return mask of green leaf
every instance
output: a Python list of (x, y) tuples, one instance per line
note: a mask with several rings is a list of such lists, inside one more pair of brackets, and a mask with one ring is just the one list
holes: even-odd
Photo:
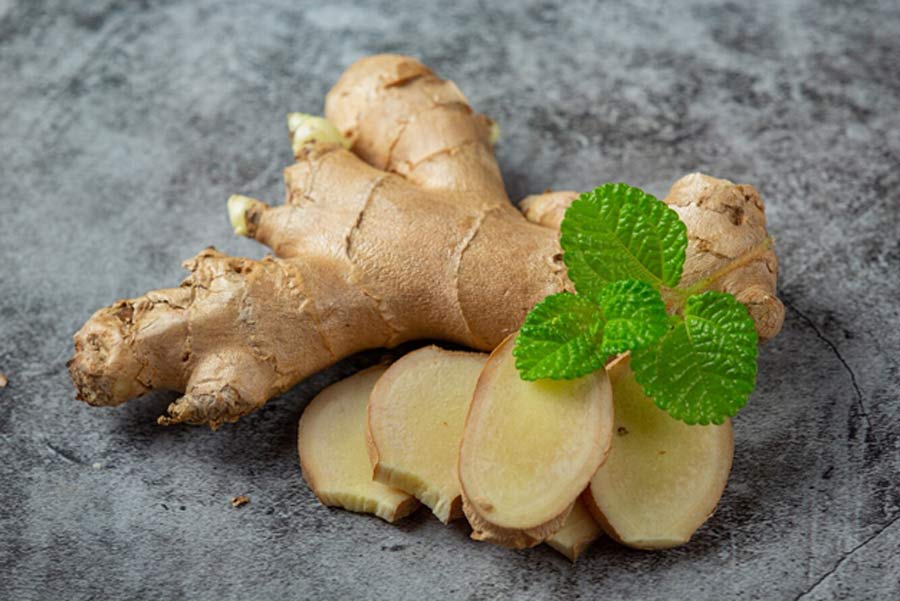
[(605, 356), (642, 348), (652, 343), (665, 334), (668, 328), (668, 317), (665, 305), (659, 293), (650, 284), (636, 280), (623, 280), (604, 287), (598, 297), (606, 323), (604, 328), (601, 349)]
[(659, 408), (665, 410), (673, 417), (689, 424), (720, 424), (743, 407), (754, 388), (757, 370), (757, 338), (754, 323), (746, 309), (730, 294), (710, 291), (687, 299), (683, 318), (676, 321), (674, 326), (658, 343), (633, 353), (631, 364), (637, 380)]
[(621, 183), (604, 185), (582, 195), (568, 208), (561, 226), (561, 244), (569, 276), (579, 293), (596, 299), (604, 285), (623, 279), (635, 279), (647, 282), (658, 288), (662, 285), (676, 287), (681, 277), (687, 243), (687, 232), (677, 213), (659, 200), (639, 189)]
[(562, 292), (548, 297), (536, 305), (528, 315), (519, 333), (514, 350), (516, 365), (523, 380), (533, 380), (542, 378), (565, 379), (576, 378), (602, 368), (606, 360), (610, 355), (647, 346), (664, 334), (668, 327), (668, 316), (659, 292), (647, 283), (634, 280), (612, 283), (600, 292), (600, 306), (584, 297)]
[(543, 378), (572, 379), (585, 375), (603, 367), (607, 355), (602, 352), (599, 344), (605, 322), (600, 307), (583, 297), (564, 292), (549, 296), (537, 304), (528, 315), (518, 334), (513, 352), (520, 375), (525, 380), (534, 380)]

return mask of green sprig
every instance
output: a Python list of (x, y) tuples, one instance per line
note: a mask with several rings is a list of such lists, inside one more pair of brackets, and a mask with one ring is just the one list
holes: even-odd
[[(755, 385), (757, 344), (754, 322), (746, 310), (731, 294), (679, 287), (687, 243), (686, 227), (673, 209), (640, 189), (623, 184), (606, 184), (582, 195), (570, 205), (561, 226), (561, 245), (568, 274), (578, 294), (562, 293), (550, 296), (536, 305), (528, 315), (517, 337), (514, 353), (519, 374), (524, 380), (577, 378), (602, 368), (609, 356), (632, 351), (631, 365), (637, 380), (658, 407), (687, 424), (721, 423), (744, 406)], [(663, 298), (678, 299), (667, 311)]]

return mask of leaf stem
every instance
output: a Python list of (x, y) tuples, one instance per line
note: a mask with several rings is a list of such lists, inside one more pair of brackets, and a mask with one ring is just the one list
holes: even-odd
[(720, 279), (726, 275), (756, 260), (774, 247), (774, 240), (770, 235), (761, 242), (742, 255), (730, 261), (706, 277), (701, 279), (686, 287), (675, 289), (682, 293), (682, 301), (688, 297), (708, 290)]
[(671, 288), (660, 286), (660, 294), (665, 304), (667, 313), (671, 315), (676, 314), (680, 314), (688, 297), (693, 293), (687, 288)]

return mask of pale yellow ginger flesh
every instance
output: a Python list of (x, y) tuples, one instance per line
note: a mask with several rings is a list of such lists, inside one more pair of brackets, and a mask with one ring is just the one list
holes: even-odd
[(574, 562), (603, 532), (586, 507), (583, 500), (579, 499), (575, 503), (563, 527), (547, 540), (547, 544)]
[[(466, 415), (479, 376), (488, 356), (484, 354), (448, 351), (430, 345), (408, 354), (394, 363), (378, 381), (369, 399), (368, 442), (376, 480), (414, 495), (432, 510), (444, 523), (462, 515), (460, 491), (457, 469), (459, 450)], [(603, 532), (579, 499), (562, 528), (545, 542), (573, 561)]]
[(615, 424), (612, 447), (605, 463), (594, 476), (584, 496), (586, 504), (603, 528), (611, 537), (628, 546), (643, 549), (662, 549), (686, 543), (714, 511), (722, 494), (731, 468), (733, 455), (733, 432), (730, 420), (719, 426), (690, 426), (672, 418), (646, 397), (630, 369), (628, 355), (623, 355), (607, 367), (613, 389)]
[[(493, 151), (497, 130), (492, 121), (472, 110), (461, 90), (409, 56), (379, 55), (360, 59), (347, 69), (326, 97), (326, 118), (292, 113), (288, 124), (296, 162), (285, 170), (286, 203), (276, 207), (245, 197), (232, 197), (227, 206), (233, 229), (270, 247), (273, 255), (259, 260), (231, 257), (210, 248), (184, 263), (190, 274), (181, 286), (153, 291), (137, 298), (121, 300), (96, 312), (74, 337), (75, 353), (68, 367), (79, 398), (92, 405), (113, 406), (160, 388), (183, 392), (159, 422), (219, 425), (240, 419), (305, 378), (354, 353), (418, 339), (443, 340), (487, 351), (520, 327), (529, 309), (549, 294), (573, 289), (565, 273), (556, 228), (567, 199), (543, 195), (527, 202), (525, 216), (510, 203)], [(716, 286), (735, 294), (753, 314), (761, 340), (773, 336), (781, 326), (783, 308), (775, 295), (776, 259), (770, 248), (751, 254), (767, 236), (762, 202), (754, 188), (696, 174), (678, 181), (665, 199), (685, 220), (690, 241), (683, 273), (693, 281), (719, 271), (724, 263), (739, 259), (745, 263), (717, 279)]]
[(371, 513), (389, 522), (393, 522), (411, 513), (418, 504), (411, 495), (373, 480), (366, 445), (366, 418), (368, 398), (377, 380), (387, 370), (383, 365), (360, 372), (326, 388), (311, 401), (301, 417), (298, 433), (298, 448), (303, 475), (312, 490), (324, 505), (341, 507), (354, 512)]
[(482, 372), (468, 414), (460, 449), (459, 472), (465, 514), (473, 528), (472, 538), (517, 548), (530, 547), (546, 540), (562, 528), (575, 502), (606, 457), (612, 436), (612, 391), (605, 371), (600, 371), (576, 380), (526, 382), (519, 377), (512, 353), (515, 338), (511, 335), (494, 351)]
[(392, 365), (378, 381), (369, 400), (367, 438), (375, 480), (413, 495), (428, 507), (444, 523), (462, 516), (459, 480), (457, 474), (459, 448), (467, 411), (479, 376), (488, 356), (483, 353), (454, 352), (430, 346), (407, 354)]

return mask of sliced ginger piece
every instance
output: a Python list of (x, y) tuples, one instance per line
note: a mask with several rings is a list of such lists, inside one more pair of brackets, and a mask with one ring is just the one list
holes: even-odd
[(606, 372), (600, 371), (577, 380), (525, 382), (519, 376), (512, 353), (515, 336), (509, 336), (491, 355), (478, 382), (468, 414), (460, 449), (459, 472), (465, 514), (473, 528), (472, 538), (517, 548), (533, 546), (549, 538), (562, 528), (574, 504), (607, 454), (612, 436), (612, 393)]
[(575, 503), (563, 527), (556, 533), (546, 540), (547, 544), (574, 562), (601, 534), (602, 530), (590, 513), (584, 503), (583, 499), (579, 499)]
[(594, 476), (584, 497), (589, 510), (611, 537), (628, 546), (641, 549), (663, 549), (686, 543), (714, 511), (723, 491), (731, 468), (733, 456), (733, 432), (730, 420), (719, 426), (687, 425), (672, 418), (653, 404), (636, 381), (629, 365), (629, 355), (622, 355), (607, 367), (613, 389), (616, 434), (607, 460)]
[(337, 506), (354, 512), (371, 513), (389, 522), (393, 522), (411, 513), (418, 505), (417, 501), (407, 493), (373, 481), (366, 445), (366, 418), (368, 398), (377, 380), (386, 370), (386, 366), (377, 366), (355, 374), (324, 389), (310, 403), (299, 422), (298, 446), (302, 471), (308, 484), (322, 503), (329, 506)]
[(430, 346), (407, 354), (392, 365), (378, 381), (369, 399), (367, 432), (369, 453), (376, 481), (412, 494), (428, 507), (444, 523), (462, 516), (460, 489), (457, 471), (459, 448), (467, 411), (479, 376), (488, 356), (482, 353), (454, 352)]

